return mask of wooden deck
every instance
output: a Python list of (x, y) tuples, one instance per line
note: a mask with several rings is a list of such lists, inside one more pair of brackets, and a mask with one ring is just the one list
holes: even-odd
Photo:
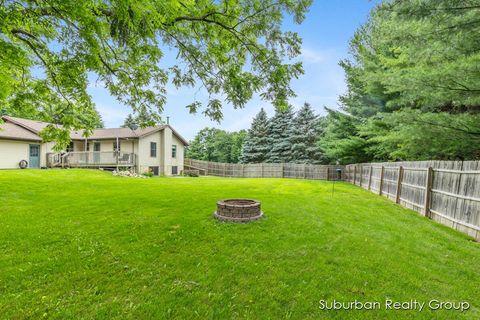
[(136, 154), (134, 153), (117, 152), (113, 151), (108, 151), (106, 152), (77, 152), (55, 153), (51, 153), (47, 154), (47, 166), (50, 167), (92, 168), (111, 167), (136, 167)]

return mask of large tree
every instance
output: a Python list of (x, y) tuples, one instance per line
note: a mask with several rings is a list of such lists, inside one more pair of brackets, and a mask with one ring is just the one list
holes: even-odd
[[(289, 82), (303, 72), (300, 62), (289, 63), (285, 61), (299, 55), (301, 41), (296, 33), (282, 30), (281, 26), (285, 15), (291, 15), (296, 23), (301, 23), (312, 0), (221, 0), (217, 1), (203, 0), (135, 0), (96, 1), (58, 0), (41, 1), (25, 0), (2, 0), (0, 6), (0, 104), (21, 108), (27, 102), (20, 97), (28, 93), (35, 103), (47, 103), (55, 107), (55, 112), (66, 130), (70, 128), (92, 129), (93, 103), (87, 91), (90, 74), (94, 74), (115, 98), (138, 112), (152, 111), (158, 115), (164, 108), (167, 83), (171, 82), (176, 86), (196, 86), (205, 88), (209, 94), (209, 101), (194, 101), (188, 106), (193, 113), (200, 110), (206, 115), (217, 120), (222, 118), (222, 99), (236, 108), (242, 108), (255, 92), (278, 107), (285, 107), (289, 97), (294, 95)], [(165, 51), (171, 48), (177, 51), (177, 61), (174, 65), (160, 64)], [(67, 136), (49, 127), (47, 136), (60, 138)]]
[(374, 159), (368, 152), (368, 142), (360, 135), (358, 127), (361, 125), (361, 120), (351, 115), (346, 114), (342, 112), (326, 108), (327, 116), (322, 119), (322, 124), (323, 132), (320, 141), (320, 146), (325, 154), (326, 162), (334, 164), (338, 161), (344, 164), (367, 162)]
[[(62, 119), (66, 114), (60, 114), (59, 111), (54, 104), (47, 103), (49, 101), (40, 102), (29, 92), (17, 93), (17, 97), (8, 104), (0, 105), (0, 116), (6, 115), (16, 117), (47, 122), (55, 124), (62, 124)], [(94, 106), (89, 110), (84, 113), (80, 113), (75, 115), (80, 123), (88, 123), (89, 126), (93, 128), (104, 128), (104, 123), (102, 117)], [(22, 102), (18, 104), (18, 100), (22, 100)]]
[(187, 149), (186, 157), (194, 159), (217, 162), (238, 163), (239, 161), (241, 147), (246, 136), (246, 131), (242, 130), (238, 132), (229, 132), (215, 128), (205, 128), (200, 131), (190, 143)]
[(479, 159), (478, 148), (480, 136), (480, 68), (480, 43), (477, 36), (480, 32), (480, 6), (476, 0), (393, 0), (383, 2), (373, 10), (367, 23), (358, 30), (351, 42), (351, 58), (340, 62), (346, 74), (348, 92), (341, 97), (342, 109), (346, 114), (330, 112), (327, 118), (327, 126), (322, 144), (331, 161), (338, 158), (348, 161), (442, 159)]
[(269, 122), (267, 114), (262, 107), (259, 112), (254, 118), (252, 122), (251, 127), (248, 132), (248, 134), (243, 145), (241, 157), (240, 159), (242, 163), (259, 163), (266, 162), (268, 153), (270, 151), (269, 136)]
[(275, 115), (270, 119), (269, 126), (269, 138), (270, 150), (267, 156), (267, 162), (272, 163), (289, 163), (292, 159), (292, 143), (291, 139), (292, 133), (292, 121), (294, 117), (294, 113), (291, 106), (288, 106), (287, 108), (276, 111)]
[(314, 112), (310, 104), (305, 103), (303, 107), (297, 112), (296, 116), (293, 120), (291, 132), (292, 154), (291, 162), (297, 163), (316, 164), (321, 163), (323, 159), (323, 155), (318, 142), (321, 134), (319, 118)]

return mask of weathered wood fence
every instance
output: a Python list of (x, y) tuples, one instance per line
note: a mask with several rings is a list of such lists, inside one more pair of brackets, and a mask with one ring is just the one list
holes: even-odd
[(189, 159), (185, 159), (184, 164), (185, 170), (196, 170), (202, 175), (207, 175), (227, 177), (265, 178), (293, 178), (302, 179), (325, 180), (343, 180), (345, 176), (338, 176), (336, 169), (340, 169), (344, 172), (344, 166), (322, 165), (296, 164), (280, 163), (241, 164), (221, 163)]
[(415, 162), (377, 163), (347, 165), (345, 169), (345, 180), (386, 197), (405, 207), (412, 209), (434, 220), (470, 235), (480, 242), (480, 161), (421, 161)]

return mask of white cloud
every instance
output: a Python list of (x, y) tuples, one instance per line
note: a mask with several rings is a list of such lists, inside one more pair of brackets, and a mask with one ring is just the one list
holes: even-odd
[(118, 127), (123, 123), (125, 118), (131, 111), (128, 107), (118, 104), (112, 97), (112, 104), (96, 103), (97, 109), (101, 115), (105, 125), (105, 127), (109, 128), (114, 127)]
[(319, 50), (314, 50), (304, 47), (303, 46), (302, 51), (300, 58), (301, 60), (308, 63), (321, 63), (325, 61), (326, 59), (326, 53)]

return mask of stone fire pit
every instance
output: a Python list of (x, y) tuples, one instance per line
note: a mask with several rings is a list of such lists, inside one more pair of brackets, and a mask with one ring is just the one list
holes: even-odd
[(246, 222), (256, 220), (263, 216), (263, 212), (261, 211), (261, 207), (260, 202), (255, 200), (245, 199), (225, 199), (217, 202), (217, 210), (214, 214), (215, 218), (222, 221), (239, 222)]

